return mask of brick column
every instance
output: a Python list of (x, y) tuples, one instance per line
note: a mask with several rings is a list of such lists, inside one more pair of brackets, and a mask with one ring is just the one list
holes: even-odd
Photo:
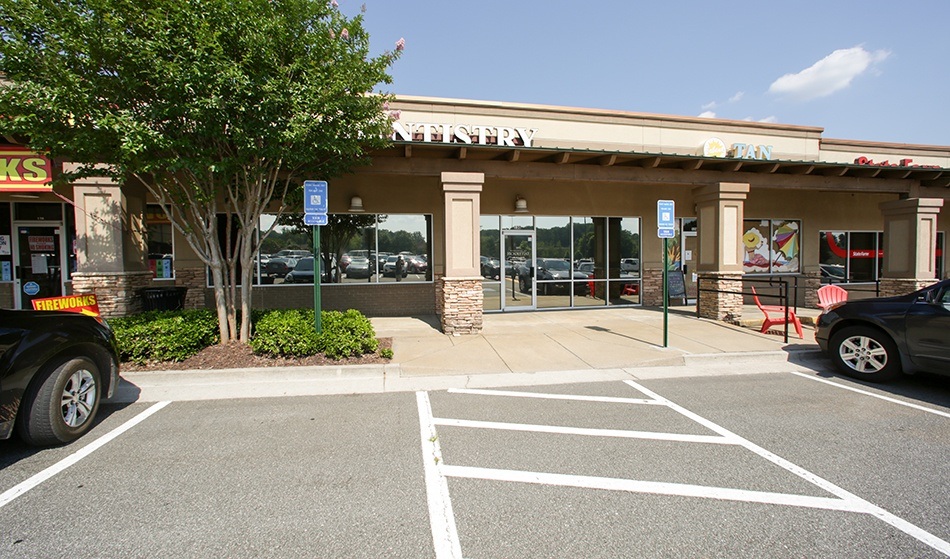
[(718, 273), (714, 272), (698, 272), (700, 290), (698, 294), (699, 315), (703, 318), (708, 318), (719, 321), (738, 323), (742, 315), (743, 300), (742, 295), (742, 280), (743, 274)]
[(206, 277), (206, 269), (203, 267), (192, 267), (188, 268), (175, 268), (175, 286), (187, 287), (184, 309), (190, 309), (204, 308), (207, 307), (205, 293), (207, 288)]
[(484, 181), (484, 173), (467, 173), (445, 172), (441, 174), (444, 196), (444, 275), (438, 283), (437, 293), (440, 299), (436, 306), (441, 312), (441, 324), (443, 332), (449, 334), (474, 334), (480, 332), (482, 327), (483, 300), (482, 279), (480, 272), (479, 249), (480, 194)]
[(723, 321), (739, 321), (742, 313), (742, 257), (741, 238), (743, 230), (744, 202), (750, 190), (750, 185), (742, 183), (716, 183), (694, 189), (693, 196), (697, 208), (698, 226), (698, 258), (696, 262), (696, 270), (702, 291), (698, 293), (700, 317)]
[(936, 281), (935, 255), (936, 245), (937, 218), (944, 203), (944, 199), (912, 198), (886, 202), (879, 204), (884, 220), (884, 250), (883, 273), (880, 286), (882, 296), (904, 295), (932, 284)]
[(109, 179), (92, 177), (73, 184), (77, 240), (77, 273), (72, 274), (72, 289), (74, 293), (96, 293), (101, 314), (107, 317), (123, 316), (141, 311), (142, 305), (139, 295), (142, 289), (150, 285), (152, 276), (146, 265), (145, 227), (144, 223), (145, 191), (141, 186), (116, 184)]
[(138, 272), (79, 272), (72, 274), (72, 291), (76, 294), (87, 294), (91, 293), (96, 295), (101, 315), (107, 318), (120, 317), (138, 313), (142, 311), (142, 305), (141, 290), (150, 286), (153, 274), (149, 271)]
[(804, 295), (804, 301), (799, 303), (807, 308), (818, 308), (818, 299), (817, 290), (822, 287), (820, 271), (811, 271), (803, 273)]
[(662, 268), (644, 268), (641, 272), (641, 284), (640, 288), (642, 305), (647, 306), (662, 307), (663, 303), (663, 273)]

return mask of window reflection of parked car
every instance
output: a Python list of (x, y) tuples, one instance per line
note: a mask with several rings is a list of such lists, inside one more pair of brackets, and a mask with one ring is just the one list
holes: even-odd
[(409, 273), (425, 273), (428, 267), (427, 258), (425, 255), (411, 255), (408, 259), (407, 269)]
[(272, 284), (278, 278), (283, 278), (297, 266), (297, 260), (292, 258), (278, 257), (272, 257), (263, 268), (262, 282), (266, 284)]
[[(569, 293), (572, 285), (575, 294), (586, 294), (588, 289), (587, 274), (572, 269), (570, 262), (562, 259), (537, 259), (535, 271), (539, 286), (538, 290), (540, 295), (548, 295), (555, 291), (561, 291)], [(524, 293), (529, 293), (531, 288), (532, 269), (526, 265), (520, 268), (518, 272), (519, 289)]]
[(620, 264), (620, 272), (640, 272), (640, 266), (639, 259), (635, 258), (622, 258)]
[[(387, 277), (396, 277), (397, 267), (397, 261), (400, 255), (390, 255), (385, 262), (382, 268), (382, 276)], [(400, 275), (404, 279), (407, 275), (407, 269), (403, 263)]]
[(14, 429), (25, 442), (34, 445), (46, 445), (66, 443), (79, 437), (89, 430), (94, 423), (101, 399), (112, 395), (119, 382), (117, 348), (114, 335), (105, 323), (83, 314), (53, 311), (22, 311), (0, 310), (0, 424), (0, 439), (10, 438)]
[[(294, 269), (286, 275), (284, 279), (285, 283), (313, 283), (314, 271), (314, 257), (306, 257), (298, 260)], [(322, 258), (320, 260), (321, 283), (330, 283), (331, 277)]]
[(593, 277), (594, 267), (594, 263), (591, 261), (583, 261), (579, 263), (576, 269), (579, 272), (585, 273), (589, 277)]
[(845, 267), (844, 265), (823, 264), (819, 264), (822, 279), (823, 278), (828, 278), (832, 282), (844, 282), (846, 278)]
[(353, 256), (345, 272), (347, 278), (352, 279), (366, 279), (371, 277), (372, 271), (371, 261), (365, 257), (361, 257)]
[(482, 277), (492, 279), (499, 279), (501, 272), (501, 264), (499, 260), (495, 258), (482, 257), (481, 266), (481, 273)]
[(887, 381), (898, 377), (902, 371), (910, 373), (922, 370), (946, 375), (950, 374), (950, 280), (944, 280), (931, 286), (904, 296), (852, 300), (830, 307), (817, 319), (816, 340), (820, 348), (828, 353), (839, 370), (854, 378), (875, 382)]

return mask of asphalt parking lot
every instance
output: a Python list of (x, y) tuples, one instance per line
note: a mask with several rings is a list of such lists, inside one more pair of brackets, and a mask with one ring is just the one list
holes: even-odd
[(403, 393), (146, 403), (110, 407), (90, 435), (69, 446), (35, 451), (12, 441), (0, 442), (0, 555), (6, 557), (81, 556), (288, 557), (870, 557), (942, 557), (950, 555), (950, 465), (950, 382), (927, 376), (879, 388), (809, 371), (762, 374)]

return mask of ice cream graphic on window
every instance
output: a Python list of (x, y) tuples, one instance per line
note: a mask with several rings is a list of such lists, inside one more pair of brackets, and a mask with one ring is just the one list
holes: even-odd
[(745, 257), (744, 266), (754, 272), (767, 271), (769, 268), (769, 249), (765, 241), (765, 237), (758, 229), (754, 227), (747, 230), (742, 239), (745, 250)]

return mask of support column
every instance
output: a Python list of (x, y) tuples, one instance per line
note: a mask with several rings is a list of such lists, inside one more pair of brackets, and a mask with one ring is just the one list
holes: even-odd
[(741, 238), (743, 230), (744, 202), (750, 190), (750, 185), (745, 183), (717, 183), (693, 189), (693, 199), (697, 206), (698, 228), (698, 255), (696, 269), (703, 291), (699, 293), (697, 302), (701, 317), (730, 322), (739, 321), (742, 313), (742, 261)]
[(944, 203), (944, 199), (912, 198), (881, 203), (879, 206), (884, 217), (883, 270), (880, 286), (881, 296), (893, 296), (907, 294), (932, 284), (936, 281), (935, 255), (936, 247), (937, 218)]
[(152, 276), (145, 263), (146, 247), (144, 217), (145, 195), (144, 188), (124, 187), (104, 178), (93, 178), (73, 185), (77, 242), (77, 273), (72, 274), (72, 289), (74, 293), (96, 293), (103, 316), (110, 317), (126, 315), (141, 311), (140, 290), (150, 284)]
[(444, 274), (438, 283), (436, 291), (438, 299), (436, 307), (441, 310), (441, 324), (444, 334), (478, 334), (482, 330), (483, 302), (482, 279), (480, 274), (479, 245), (480, 194), (484, 181), (484, 173), (467, 173), (445, 172), (441, 176), (443, 187), (445, 208), (444, 231)]

